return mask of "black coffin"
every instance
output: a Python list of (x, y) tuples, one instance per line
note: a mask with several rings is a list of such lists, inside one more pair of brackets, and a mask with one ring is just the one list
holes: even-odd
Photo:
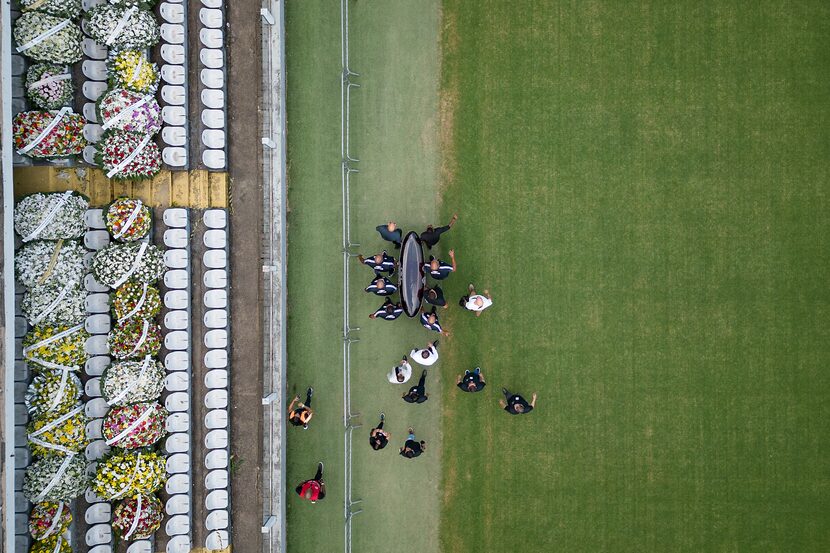
[(402, 242), (399, 266), (399, 289), (401, 300), (405, 313), (410, 317), (416, 317), (420, 310), (425, 284), (425, 274), (423, 269), (424, 261), (424, 256), (420, 239), (417, 233), (409, 232), (404, 238)]

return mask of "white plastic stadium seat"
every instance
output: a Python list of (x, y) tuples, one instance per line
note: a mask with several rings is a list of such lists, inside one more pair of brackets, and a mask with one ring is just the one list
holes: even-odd
[(223, 149), (225, 146), (225, 131), (222, 129), (207, 129), (203, 131), (201, 136), (202, 142), (207, 148), (216, 149)]
[[(228, 452), (224, 449), (210, 450), (205, 457), (205, 467), (209, 470), (224, 469), (228, 468)], [(226, 508), (226, 506), (222, 507), (212, 507), (215, 508)]]
[(111, 516), (111, 507), (109, 503), (104, 502), (91, 505), (86, 509), (84, 516), (85, 522), (89, 525), (100, 524), (108, 522)]
[(86, 490), (84, 496), (87, 503), (91, 504), (99, 502), (104, 502), (105, 500), (99, 497), (93, 492), (91, 487)]
[(106, 229), (105, 223), (103, 219), (103, 209), (98, 208), (87, 209), (84, 215), (84, 221), (87, 226), (93, 229)]
[(166, 2), (162, 2), (159, 8), (159, 14), (161, 15), (162, 19), (169, 23), (180, 24), (184, 22), (184, 10), (181, 4)]
[(175, 65), (182, 65), (185, 61), (185, 53), (183, 45), (171, 44), (162, 44), (160, 51), (162, 59), (167, 63)]
[(202, 45), (208, 48), (222, 48), (224, 39), (222, 30), (220, 29), (203, 28), (200, 31), (199, 35)]
[[(223, 469), (211, 471), (205, 476), (205, 485), (208, 490), (221, 489), (227, 489), (228, 485), (228, 471)], [(211, 431), (208, 435), (214, 432), (222, 432), (220, 431)]]
[(165, 272), (164, 281), (165, 286), (169, 289), (188, 289), (190, 285), (189, 275), (186, 270), (180, 269), (175, 270), (169, 270)]
[(227, 310), (223, 309), (216, 309), (205, 312), (204, 321), (206, 327), (211, 329), (218, 328), (226, 328), (228, 320), (227, 315)]
[(227, 266), (227, 255), (224, 249), (212, 249), (205, 252), (203, 256), (203, 260), (205, 267), (212, 269), (225, 269)]
[(104, 355), (92, 356), (85, 362), (85, 371), (88, 375), (95, 376), (100, 376), (110, 363), (111, 361), (109, 357)]
[(110, 447), (106, 443), (106, 441), (102, 439), (103, 440), (97, 440), (92, 442), (86, 447), (85, 452), (86, 458), (89, 460), (97, 460), (101, 458), (105, 455), (110, 451)]
[(165, 336), (164, 341), (165, 348), (171, 351), (185, 350), (189, 347), (190, 343), (189, 337), (187, 331), (171, 331)]
[[(93, 293), (100, 293), (109, 291), (109, 287), (101, 284), (96, 280), (92, 274), (87, 274), (84, 279), (84, 287), (88, 292)], [(89, 221), (87, 221), (86, 225), (90, 226)]]
[(95, 81), (107, 81), (107, 69), (105, 61), (85, 60), (82, 64), (82, 73), (89, 79)]
[(162, 130), (162, 139), (164, 143), (173, 146), (184, 146), (186, 143), (186, 132), (184, 127), (176, 126), (165, 126)]
[(102, 430), (103, 419), (94, 419), (86, 424), (86, 428), (87, 438), (92, 440), (99, 439), (103, 439)]
[(91, 355), (105, 355), (109, 353), (109, 349), (107, 343), (107, 339), (106, 335), (93, 335), (86, 341), (85, 348), (87, 353)]
[(84, 126), (83, 131), (83, 135), (85, 139), (89, 142), (97, 143), (101, 138), (103, 134), (103, 127), (100, 125), (91, 123)]
[(95, 398), (85, 403), (85, 414), (92, 419), (103, 418), (109, 410), (109, 406), (103, 398)]
[(163, 64), (160, 70), (161, 79), (170, 84), (177, 85), (183, 85), (185, 81), (185, 74), (184, 67), (180, 65)]
[(185, 149), (181, 147), (165, 147), (162, 152), (162, 158), (165, 164), (172, 167), (182, 167), (186, 165), (187, 161), (187, 153)]
[(106, 2), (106, 0), (82, 0), (81, 5), (84, 11), (89, 11), (93, 8), (102, 4)]
[(227, 288), (227, 271), (223, 269), (215, 269), (213, 270), (209, 270), (205, 272), (203, 279), (204, 284), (209, 288)]
[(98, 123), (95, 103), (91, 102), (86, 102), (82, 109), (82, 113), (87, 120), (94, 123)]
[(223, 50), (216, 48), (202, 48), (200, 51), (200, 61), (205, 67), (213, 69), (220, 69), (224, 67), (224, 55)]
[(82, 49), (85, 56), (91, 59), (98, 60), (104, 60), (107, 56), (107, 48), (99, 44), (90, 38), (84, 38), (82, 42)]
[(170, 538), (165, 549), (166, 553), (190, 553), (191, 549), (191, 543), (189, 535), (178, 535)]
[(188, 261), (188, 254), (186, 249), (169, 249), (164, 252), (163, 257), (166, 266), (171, 269), (183, 269), (187, 267)]
[(86, 534), (86, 545), (91, 546), (102, 544), (108, 544), (112, 542), (112, 528), (107, 524), (99, 524), (89, 528)]
[(164, 304), (168, 309), (175, 310), (183, 310), (187, 309), (189, 302), (189, 294), (187, 290), (172, 290), (165, 293), (164, 298)]
[(209, 350), (205, 355), (204, 362), (205, 360), (205, 367), (209, 369), (225, 369), (228, 364), (228, 359), (227, 350), (223, 349), (217, 349), (213, 350)]
[(222, 11), (218, 9), (202, 8), (199, 15), (200, 20), (205, 27), (218, 29), (222, 27), (223, 23)]
[(184, 105), (186, 99), (186, 95), (184, 87), (179, 85), (168, 85), (170, 84), (161, 86), (161, 92), (162, 98), (167, 105)]
[(189, 357), (187, 351), (172, 351), (165, 356), (164, 364), (167, 371), (176, 371), (187, 370), (189, 367)]
[(102, 249), (110, 243), (110, 239), (108, 231), (104, 230), (89, 230), (84, 235), (84, 244), (87, 249), (96, 251)]
[(211, 149), (203, 151), (203, 162), (208, 169), (219, 170), (226, 168), (226, 155), (224, 150), (209, 150)]
[(169, 415), (165, 422), (165, 428), (169, 433), (182, 432), (187, 432), (189, 428), (189, 424), (190, 418), (188, 413), (184, 412), (177, 412)]
[(104, 314), (96, 314), (88, 316), (85, 322), (85, 330), (91, 334), (106, 334), (110, 331), (111, 323), (110, 315)]
[(228, 373), (226, 369), (214, 369), (208, 371), (205, 375), (205, 384), (208, 389), (226, 389), (228, 386)]
[(228, 512), (225, 510), (216, 510), (211, 512), (210, 512), (206, 518), (206, 528), (209, 530), (220, 530), (228, 528)]
[(107, 88), (107, 82), (89, 81), (85, 81), (82, 86), (82, 91), (84, 96), (89, 100), (95, 102), (104, 92)]
[(224, 88), (224, 74), (222, 70), (214, 69), (202, 69), (200, 73), (200, 77), (202, 84), (209, 88), (216, 89)]
[(190, 497), (186, 494), (179, 494), (175, 495), (172, 495), (167, 501), (165, 505), (165, 510), (168, 515), (186, 514), (190, 514)]
[(175, 372), (166, 375), (164, 383), (165, 385), (165, 389), (170, 392), (187, 391), (189, 384), (189, 376), (183, 371)]
[(183, 228), (187, 226), (188, 218), (187, 210), (184, 208), (169, 208), (164, 210), (163, 215), (163, 221), (166, 226), (173, 228)]
[(215, 329), (207, 332), (204, 337), (204, 343), (207, 348), (212, 349), (222, 349), (227, 348), (228, 342), (228, 337), (227, 330), (223, 329)]
[(201, 112), (201, 119), (204, 125), (213, 129), (225, 129), (225, 114), (223, 110), (206, 109)]
[(189, 451), (190, 447), (190, 441), (187, 433), (175, 433), (169, 435), (165, 440), (165, 448), (166, 452), (171, 454), (176, 453), (185, 453)]
[(227, 390), (222, 390), (218, 389), (216, 390), (212, 390), (205, 394), (204, 405), (209, 409), (214, 409), (221, 408), (226, 409), (228, 405), (228, 394)]
[(181, 106), (166, 106), (162, 108), (162, 119), (167, 125), (174, 126), (184, 126), (186, 122), (186, 110)]
[[(208, 510), (227, 509), (229, 504), (227, 490), (215, 490), (208, 493), (205, 500), (205, 505)], [(211, 451), (208, 455), (221, 452), (217, 450), (215, 451)], [(225, 451), (220, 453), (226, 453)]]
[(92, 547), (86, 551), (88, 553), (113, 553), (112, 546), (109, 544), (103, 544)]
[(206, 247), (213, 249), (224, 249), (227, 245), (227, 232), (223, 229), (213, 229), (206, 231), (203, 237), (203, 242)]
[(185, 392), (175, 392), (170, 394), (169, 394), (165, 400), (165, 407), (170, 413), (181, 412), (185, 412), (189, 409), (190, 403), (189, 395)]
[(190, 518), (185, 515), (176, 515), (169, 518), (165, 525), (165, 533), (169, 536), (184, 535), (190, 533)]
[(87, 145), (84, 149), (82, 153), (83, 158), (86, 163), (93, 166), (97, 166), (98, 165), (96, 161), (95, 157), (97, 153), (97, 149), (91, 145)]
[[(224, 409), (216, 409), (208, 412), (205, 418), (205, 425), (209, 430), (216, 429), (226, 429), (228, 425), (228, 412)], [(225, 371), (225, 377), (228, 375)], [(215, 371), (210, 371), (208, 374)]]
[(221, 8), (224, 0), (201, 0), (202, 5), (206, 7), (207, 8)]
[(165, 489), (169, 495), (173, 495), (177, 494), (188, 493), (190, 486), (190, 480), (187, 474), (176, 474), (167, 479)]
[(227, 211), (220, 209), (209, 209), (204, 212), (203, 219), (205, 226), (211, 229), (224, 229), (227, 225)]
[(185, 453), (176, 453), (168, 457), (166, 461), (166, 469), (169, 474), (184, 474), (189, 472), (190, 468), (190, 463), (189, 456)]
[(85, 383), (84, 388), (86, 395), (90, 397), (101, 397), (100, 382), (100, 377), (91, 378)]
[(227, 308), (227, 291), (223, 289), (208, 290), (204, 296), (204, 305), (210, 309), (223, 308)]
[(152, 553), (152, 542), (149, 540), (140, 540), (132, 543), (127, 549), (127, 553)]
[(163, 41), (172, 44), (184, 44), (185, 32), (183, 24), (168, 23), (163, 23), (160, 27), (160, 34)]
[(217, 530), (212, 532), (207, 536), (205, 545), (208, 550), (220, 550), (228, 548), (230, 543), (228, 530)]
[[(185, 229), (177, 228), (172, 228), (165, 231), (163, 237), (164, 245), (170, 248), (186, 248), (188, 244), (188, 234)], [(170, 130), (169, 126), (162, 130)]]
[(94, 313), (108, 313), (110, 308), (109, 303), (109, 295), (104, 293), (97, 293), (88, 295), (85, 302), (87, 312)]
[(187, 330), (189, 323), (189, 318), (187, 312), (184, 310), (173, 310), (166, 313), (164, 320), (164, 325), (167, 330)]

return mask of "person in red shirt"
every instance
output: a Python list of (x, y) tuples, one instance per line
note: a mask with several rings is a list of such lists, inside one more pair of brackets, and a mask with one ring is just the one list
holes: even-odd
[(320, 462), (314, 478), (303, 482), (296, 487), (296, 491), (301, 498), (308, 500), (312, 503), (316, 503), (316, 501), (324, 499), (326, 494), (325, 484), (322, 479), (323, 469), (323, 463)]

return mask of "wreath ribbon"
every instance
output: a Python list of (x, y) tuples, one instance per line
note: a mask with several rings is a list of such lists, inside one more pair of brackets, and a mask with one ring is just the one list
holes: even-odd
[(140, 372), (137, 378), (133, 379), (127, 387), (119, 394), (108, 402), (109, 405), (114, 405), (118, 403), (126, 397), (138, 384), (142, 379), (146, 371), (149, 367), (152, 359), (152, 355), (146, 355), (143, 362)]
[(144, 138), (134, 151), (107, 173), (107, 178), (111, 178), (130, 164), (150, 142), (153, 136), (147, 135)]
[(46, 412), (51, 412), (59, 406), (64, 396), (66, 387), (68, 380), (69, 371), (62, 371), (61, 380), (56, 394), (52, 402)]
[(137, 64), (134, 66), (132, 74), (127, 82), (128, 86), (133, 84), (139, 77), (145, 63), (146, 63), (144, 55), (140, 55)]
[(21, 53), (33, 47), (54, 35), (64, 29), (67, 25), (72, 22), (68, 19), (64, 19), (64, 20), (43, 33), (35, 37), (27, 43), (17, 47), (17, 51)]
[(42, 539), (49, 537), (57, 528), (60, 522), (60, 520), (64, 507), (64, 502), (60, 501), (58, 504), (58, 508), (56, 514), (53, 518), (50, 526), (43, 536)]
[(63, 73), (39, 79), (39, 80), (29, 84), (27, 88), (30, 90), (37, 88), (38, 86), (50, 84), (58, 81), (71, 79), (72, 75), (68, 73)]
[(122, 16), (116, 26), (110, 34), (105, 41), (105, 46), (110, 46), (115, 39), (122, 33), (128, 21), (137, 10), (137, 7), (131, 6)]
[(142, 495), (140, 494), (136, 497), (137, 503), (135, 516), (133, 520), (129, 530), (124, 536), (125, 541), (130, 539), (130, 538), (136, 530), (138, 526), (142, 512)]
[(50, 261), (46, 269), (43, 274), (38, 281), (40, 283), (44, 283), (51, 275), (53, 270), (57, 263), (58, 257), (63, 245), (63, 239), (61, 239), (56, 242), (56, 245), (51, 257)]
[(55, 300), (48, 305), (38, 316), (32, 319), (32, 324), (36, 325), (55, 309), (63, 300), (71, 288), (76, 284), (74, 281), (70, 280), (63, 288)]
[(154, 97), (151, 95), (145, 95), (139, 100), (131, 104), (120, 111), (112, 118), (104, 122), (102, 128), (105, 130), (109, 129), (122, 119), (126, 117), (136, 110), (144, 105)]
[(116, 443), (128, 435), (140, 425), (147, 420), (155, 409), (154, 408), (156, 404), (154, 403), (149, 406), (142, 414), (139, 418), (134, 421), (118, 434), (114, 437), (106, 440), (106, 444), (110, 446)]
[(66, 202), (73, 192), (71, 190), (63, 193), (63, 194), (55, 196), (57, 198), (57, 202), (52, 206), (45, 216), (34, 230), (26, 236), (22, 238), (22, 242), (27, 242), (37, 237), (51, 222)]
[(118, 320), (119, 325), (130, 319), (138, 313), (145, 303), (148, 287), (148, 283), (143, 283), (143, 287), (142, 294), (138, 301), (133, 309)]
[[(113, 238), (117, 239), (121, 237), (133, 224), (140, 213), (144, 203), (140, 200), (136, 200), (136, 207), (132, 211), (125, 222), (122, 227), (118, 232), (113, 235)], [(109, 121), (115, 121), (117, 118)], [(118, 115), (120, 116), (123, 111)]]
[[(148, 246), (147, 242), (142, 242), (135, 258), (132, 266), (128, 272), (115, 282), (112, 288), (118, 288), (124, 283), (134, 274), (143, 258), (145, 252)], [(146, 137), (145, 140), (149, 140), (150, 137)]]
[(146, 341), (149, 329), (149, 324), (150, 324), (148, 320), (144, 320), (143, 323), (142, 333), (138, 340), (131, 351), (124, 358), (129, 358), (133, 356), (141, 347)]
[(24, 348), (23, 351), (25, 357), (28, 353), (41, 347), (57, 341), (78, 331), (84, 328), (84, 324), (83, 323), (67, 329), (59, 333)]
[(142, 453), (139, 452), (136, 459), (136, 465), (132, 475), (128, 483), (121, 491), (114, 495), (111, 499), (114, 500), (119, 498), (125, 494), (126, 492), (130, 490), (137, 477), (140, 468)]
[(33, 503), (40, 503), (57, 484), (68, 469), (75, 455), (74, 453), (70, 453), (63, 461), (57, 472), (47, 486), (38, 494)]
[(84, 405), (81, 404), (70, 412), (51, 422), (34, 432), (29, 434), (29, 438), (39, 436), (39, 435), (48, 431), (69, 419), (80, 412), (84, 409)]

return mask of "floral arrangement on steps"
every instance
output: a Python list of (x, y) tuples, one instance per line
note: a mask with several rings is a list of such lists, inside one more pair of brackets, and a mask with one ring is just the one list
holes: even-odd
[(64, 415), (48, 414), (37, 418), (30, 422), (27, 428), (29, 446), (35, 456), (76, 454), (82, 452), (89, 442), (86, 432), (86, 425), (89, 420), (82, 409), (77, 408)]
[(156, 287), (142, 283), (128, 281), (116, 290), (111, 296), (110, 302), (112, 306), (113, 317), (117, 324), (123, 324), (129, 321), (141, 319), (153, 319), (158, 315), (161, 309), (161, 300), (159, 291)]
[(30, 548), (28, 553), (74, 553), (68, 541), (61, 536), (54, 536), (43, 540), (34, 542)]
[(158, 530), (164, 517), (163, 506), (160, 500), (154, 495), (140, 495), (125, 499), (114, 509), (112, 525), (116, 533), (125, 540), (136, 540), (149, 538)]
[(59, 158), (80, 155), (86, 145), (86, 141), (82, 134), (85, 121), (83, 116), (73, 113), (70, 108), (63, 108), (58, 111), (28, 111), (18, 113), (13, 120), (13, 134), (14, 146), (19, 154), (34, 158)]
[(109, 347), (111, 356), (119, 360), (143, 358), (148, 355), (153, 356), (157, 355), (161, 347), (162, 340), (159, 326), (155, 323), (148, 320), (135, 319), (126, 322), (110, 331), (107, 338), (107, 343)]
[(124, 361), (113, 364), (103, 371), (100, 382), (102, 396), (110, 405), (121, 406), (129, 405), (134, 403), (156, 401), (160, 396), (164, 386), (165, 370), (161, 363), (148, 356), (142, 361)]
[(28, 323), (33, 326), (41, 325), (50, 326), (75, 326), (84, 322), (87, 315), (85, 305), (87, 294), (80, 284), (73, 281), (69, 281), (62, 285), (58, 284), (38, 284), (31, 288), (24, 294), (21, 306), (22, 311)]
[(119, 198), (108, 205), (104, 212), (104, 223), (111, 236), (116, 240), (123, 242), (130, 242), (140, 240), (149, 234), (152, 224), (152, 215), (150, 209), (140, 200), (128, 198)]
[(33, 380), (28, 387), (24, 399), (28, 412), (34, 417), (42, 417), (48, 414), (60, 416), (73, 411), (79, 406), (79, 400), (83, 392), (83, 386), (78, 376), (67, 371), (48, 371), (35, 376)]
[(92, 260), (91, 271), (97, 281), (112, 288), (117, 288), (129, 280), (137, 282), (150, 284), (156, 281), (163, 275), (165, 268), (162, 251), (157, 247), (150, 244), (133, 242), (125, 244), (112, 243), (99, 251)]
[(86, 341), (91, 336), (80, 323), (72, 327), (62, 326), (49, 326), (43, 325), (35, 327), (23, 337), (23, 357), (34, 371), (55, 370), (79, 371), (88, 358), (85, 348)]
[(112, 500), (133, 497), (139, 494), (148, 495), (160, 489), (166, 481), (166, 461), (164, 456), (154, 452), (139, 452), (117, 451), (107, 455), (98, 462), (93, 487), (94, 493), (103, 499)]
[(14, 210), (14, 224), (15, 230), (22, 238), (25, 243), (34, 239), (49, 240), (82, 238), (86, 230), (86, 224), (84, 220), (85, 213), (89, 207), (88, 201), (86, 197), (71, 191), (60, 193), (37, 193), (26, 196), (17, 203)]
[(69, 19), (31, 11), (21, 15), (15, 23), (13, 33), (18, 52), (35, 60), (63, 64), (71, 64), (80, 60), (83, 56), (81, 45), (82, 35), (80, 27)]
[(161, 155), (158, 147), (152, 140), (151, 136), (145, 134), (112, 130), (107, 130), (97, 145), (96, 162), (106, 173), (109, 178), (117, 180), (137, 180), (153, 178), (161, 169)]
[(143, 135), (156, 135), (160, 130), (162, 125), (161, 108), (152, 94), (144, 94), (122, 88), (116, 88), (108, 91), (99, 99), (96, 106), (98, 118), (104, 130), (110, 129), (136, 133)]
[(34, 506), (29, 516), (29, 532), (34, 540), (39, 541), (46, 540), (63, 534), (67, 530), (73, 519), (69, 504), (62, 502), (55, 502), (47, 501), (38, 503)]
[(155, 444), (165, 435), (165, 422), (169, 412), (158, 403), (151, 403), (145, 402), (126, 406), (113, 407), (107, 414), (104, 419), (102, 428), (103, 436), (108, 446), (126, 449), (134, 449), (143, 448)]
[(82, 0), (19, 0), (21, 10), (24, 12), (34, 11), (64, 18), (75, 19), (80, 15), (82, 7)]
[(26, 95), (36, 107), (45, 110), (56, 110), (71, 103), (75, 91), (69, 68), (51, 63), (39, 63), (31, 66), (27, 71), (25, 80)]
[(43, 501), (70, 501), (84, 493), (89, 484), (89, 479), (86, 473), (86, 461), (84, 455), (71, 455), (67, 456), (46, 456), (28, 467), (24, 476), (23, 489), (23, 494), (30, 502), (37, 503)]
[(110, 53), (107, 65), (110, 87), (126, 89), (145, 94), (152, 94), (156, 92), (159, 81), (159, 73), (157, 65), (149, 61), (143, 52), (135, 50), (122, 50), (124, 51)]
[(158, 42), (160, 37), (159, 28), (155, 18), (151, 12), (134, 7), (123, 7), (107, 4), (101, 4), (87, 13), (85, 21), (85, 30), (96, 42), (113, 50), (138, 50), (152, 47)]

